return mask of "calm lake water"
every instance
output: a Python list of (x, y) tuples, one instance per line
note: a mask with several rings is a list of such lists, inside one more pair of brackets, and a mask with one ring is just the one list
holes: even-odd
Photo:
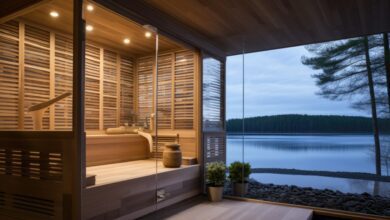
[[(241, 161), (244, 157), (244, 162), (249, 162), (253, 168), (282, 168), (308, 170), (335, 171), (362, 172), (375, 173), (373, 138), (371, 135), (246, 135), (244, 138), (244, 145), (242, 136), (236, 135), (228, 135), (227, 140), (227, 162), (230, 163), (237, 160)], [(252, 174), (251, 177), (263, 183), (284, 184), (318, 188), (324, 189), (325, 188), (347, 192), (360, 193), (365, 192), (372, 193), (374, 184), (373, 181), (358, 180), (327, 177), (274, 174)], [(380, 183), (379, 192), (383, 195), (390, 195), (390, 183)], [(244, 152), (243, 150), (243, 144), (245, 147)]]

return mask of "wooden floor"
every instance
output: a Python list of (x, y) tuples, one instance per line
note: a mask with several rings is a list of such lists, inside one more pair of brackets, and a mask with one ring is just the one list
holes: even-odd
[(169, 207), (164, 210), (158, 211), (140, 219), (148, 220), (151, 219), (160, 219), (181, 220), (185, 219), (190, 220), (221, 220), (219, 219), (228, 220), (272, 220), (312, 220), (313, 211), (309, 209), (296, 208), (266, 204), (231, 200), (226, 199), (221, 202), (215, 203), (211, 203), (204, 199), (200, 199), (198, 198), (196, 202), (189, 201)]
[[(165, 168), (163, 165), (161, 160), (157, 161), (153, 159), (148, 160), (139, 160), (126, 162), (95, 166), (87, 167), (87, 174), (92, 174), (96, 175), (96, 182), (95, 186), (113, 183), (136, 178), (153, 175), (157, 173), (160, 173), (172, 171), (180, 169), (184, 169), (190, 166), (183, 165), (179, 168)], [(193, 166), (198, 166), (197, 164)]]

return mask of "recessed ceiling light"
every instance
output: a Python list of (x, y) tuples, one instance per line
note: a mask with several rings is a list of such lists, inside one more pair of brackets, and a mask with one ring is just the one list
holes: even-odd
[(129, 38), (125, 38), (123, 41), (124, 44), (130, 44), (130, 39)]
[(59, 13), (56, 11), (51, 11), (50, 14), (51, 17), (55, 18), (59, 17)]
[(94, 10), (94, 6), (90, 4), (88, 4), (86, 8), (88, 11), (92, 12)]
[(150, 38), (152, 35), (152, 33), (148, 31), (146, 32), (145, 33), (145, 37)]
[(90, 32), (94, 30), (92, 29), (94, 29), (92, 25), (86, 25), (86, 30)]

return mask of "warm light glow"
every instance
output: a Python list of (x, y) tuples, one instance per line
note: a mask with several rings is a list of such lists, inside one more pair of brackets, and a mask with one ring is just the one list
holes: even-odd
[(51, 17), (56, 18), (60, 15), (59, 14), (57, 11), (51, 11), (50, 14)]
[(123, 41), (124, 44), (130, 44), (130, 39), (129, 38), (125, 38)]
[(148, 31), (145, 33), (145, 37), (150, 38), (152, 35), (152, 33)]
[(90, 32), (94, 30), (92, 29), (94, 29), (92, 25), (87, 25), (86, 28), (86, 30)]
[(86, 8), (88, 11), (92, 12), (94, 10), (94, 6), (90, 4), (88, 4)]

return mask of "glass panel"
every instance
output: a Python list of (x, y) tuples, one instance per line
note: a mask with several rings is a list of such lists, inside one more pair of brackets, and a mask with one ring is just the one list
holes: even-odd
[(73, 10), (72, 1), (64, 2), (57, 0), (44, 5), (26, 14), (0, 24), (0, 80), (1, 84), (0, 89), (1, 98), (0, 109), (0, 130), (26, 130), (30, 131), (47, 130), (59, 131), (72, 129), (72, 103), (73, 45), (72, 36)]
[(242, 191), (244, 186), (242, 177), (243, 169), (242, 164), (244, 160), (244, 140), (243, 123), (242, 118), (244, 118), (244, 94), (245, 90), (244, 73), (244, 54), (228, 57), (226, 65), (227, 66), (226, 77), (227, 91), (226, 99), (227, 117), (226, 119), (228, 122), (226, 127), (227, 131), (227, 156), (228, 176), (227, 193), (237, 196), (242, 196)]
[[(191, 197), (200, 188), (199, 177), (198, 151), (199, 147), (199, 142), (198, 138), (199, 132), (198, 121), (196, 121), (199, 117), (199, 75), (199, 55), (196, 51), (187, 48), (164, 36), (159, 34), (157, 39), (158, 51), (155, 70), (156, 74), (154, 80), (154, 104), (155, 108), (153, 132), (155, 143), (155, 155), (157, 172), (156, 179), (156, 202), (162, 204), (177, 201)], [(175, 45), (174, 48), (167, 49), (167, 45)]]
[[(382, 34), (310, 45), (253, 53), (245, 55), (245, 115), (244, 162), (249, 162), (252, 168), (252, 172), (247, 197), (278, 202), (343, 210), (378, 215), (389, 215), (387, 207), (390, 201), (387, 159), (388, 137), (390, 132), (388, 93), (384, 53), (384, 39)], [(235, 120), (230, 119), (227, 123), (228, 132), (241, 130), (243, 120)], [(230, 151), (236, 161), (242, 157), (234, 152), (234, 145), (228, 142), (228, 159)], [(228, 92), (230, 87), (228, 78)]]
[(225, 165), (226, 161), (226, 147), (225, 120), (225, 89), (224, 85), (225, 81), (225, 76), (224, 63), (214, 58), (204, 55), (203, 58), (203, 108), (203, 149), (205, 169), (205, 182), (207, 187), (209, 198), (213, 201), (221, 199), (223, 187), (225, 180), (226, 169)]

